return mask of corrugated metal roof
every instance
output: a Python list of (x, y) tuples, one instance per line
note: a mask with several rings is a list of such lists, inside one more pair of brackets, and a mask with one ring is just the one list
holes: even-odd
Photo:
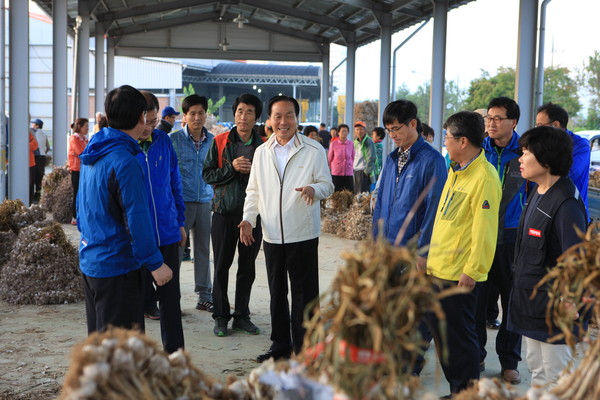
[[(378, 39), (380, 34), (380, 21), (390, 18), (393, 32), (400, 31), (431, 17), (434, 3), (430, 0), (228, 0), (221, 1), (206, 0), (102, 0), (88, 3), (96, 5), (91, 12), (91, 20), (102, 25), (107, 35), (115, 41), (115, 54), (135, 56), (205, 58), (307, 61), (321, 61), (327, 45), (333, 43), (344, 45), (353, 40), (359, 46)], [(68, 0), (69, 23), (72, 27), (78, 11), (78, 0)], [(51, 15), (53, 0), (34, 0)], [(475, 0), (447, 0), (450, 10)], [(238, 17), (246, 21), (240, 30), (237, 25)], [(222, 42), (227, 42), (226, 52)]]
[(277, 65), (267, 64), (257, 64), (235, 63), (223, 63), (216, 66), (208, 75), (222, 75), (220, 76), (231, 75), (239, 76), (244, 75), (250, 75), (287, 76), (285, 77), (295, 76), (308, 77), (306, 76), (317, 77), (319, 76), (320, 67), (314, 66)]

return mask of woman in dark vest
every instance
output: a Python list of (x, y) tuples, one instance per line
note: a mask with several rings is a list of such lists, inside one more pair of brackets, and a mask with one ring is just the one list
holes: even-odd
[[(556, 265), (557, 257), (574, 244), (581, 242), (574, 227), (584, 231), (587, 225), (585, 208), (578, 191), (568, 175), (572, 162), (572, 140), (565, 131), (553, 127), (543, 126), (529, 130), (520, 138), (519, 143), (523, 153), (519, 160), (521, 173), (524, 178), (535, 183), (523, 210), (517, 235), (512, 290), (509, 306), (508, 329), (523, 335), (527, 350), (526, 355), (527, 363), (532, 375), (531, 384), (554, 386), (559, 376), (573, 356), (570, 348), (562, 341), (548, 342), (548, 339), (561, 332), (555, 325), (548, 327), (545, 319), (548, 300), (547, 287), (541, 287), (534, 298), (530, 298), (534, 288), (548, 270)], [(573, 306), (573, 318), (579, 317)]]

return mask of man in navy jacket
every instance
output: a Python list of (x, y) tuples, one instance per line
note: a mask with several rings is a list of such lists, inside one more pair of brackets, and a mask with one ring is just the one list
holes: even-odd
[(141, 167), (135, 157), (141, 151), (137, 141), (145, 129), (146, 121), (146, 101), (143, 95), (133, 87), (125, 85), (111, 91), (106, 97), (105, 108), (110, 127), (103, 129), (94, 135), (80, 157), (82, 165), (77, 203), (78, 227), (81, 233), (79, 252), (86, 304), (88, 333), (105, 330), (109, 325), (144, 330), (142, 266), (151, 271), (158, 286), (164, 285), (171, 280), (172, 271), (164, 262), (153, 235)]
[[(397, 147), (386, 158), (382, 174), (373, 216), (373, 227), (375, 237), (380, 233), (379, 221), (383, 220), (382, 233), (391, 244), (404, 245), (413, 237), (418, 236), (417, 242), (418, 248), (425, 249), (429, 243), (440, 196), (447, 177), (447, 171), (443, 156), (423, 139), (417, 131), (417, 108), (412, 102), (405, 100), (398, 100), (388, 104), (384, 111), (383, 120), (387, 132)], [(411, 209), (431, 181), (433, 185), (417, 209), (413, 217), (408, 216)], [(419, 254), (419, 266), (425, 266), (426, 250)], [(403, 235), (396, 244), (396, 240), (401, 227), (407, 224)]]
[(141, 91), (148, 104), (146, 128), (140, 138), (140, 146), (143, 151), (136, 156), (142, 167), (147, 195), (154, 236), (165, 262), (173, 272), (173, 279), (163, 286), (158, 286), (155, 294), (150, 274), (145, 274), (146, 282), (145, 289), (146, 309), (150, 300), (155, 308), (158, 296), (161, 333), (164, 350), (170, 354), (184, 347), (184, 338), (181, 318), (179, 273), (180, 271), (179, 248), (185, 245), (186, 234), (184, 229), (185, 221), (184, 213), (185, 209), (182, 194), (182, 187), (177, 158), (170, 139), (165, 132), (153, 128), (156, 124), (158, 108), (158, 101), (152, 93), (145, 91)]

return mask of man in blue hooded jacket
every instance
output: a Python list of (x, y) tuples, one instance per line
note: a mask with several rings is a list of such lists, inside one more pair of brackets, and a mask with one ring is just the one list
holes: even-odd
[(77, 204), (78, 228), (81, 233), (79, 253), (86, 305), (88, 333), (105, 330), (109, 325), (144, 330), (143, 307), (143, 280), (141, 268), (144, 267), (151, 271), (157, 285), (161, 286), (169, 282), (172, 276), (172, 270), (163, 262), (163, 258), (156, 244), (151, 223), (141, 167), (135, 157), (141, 151), (137, 141), (145, 129), (146, 121), (146, 101), (142, 94), (131, 86), (125, 85), (111, 91), (105, 99), (105, 110), (110, 125), (94, 135), (80, 157), (82, 163)]
[(486, 344), (487, 340), (486, 321), (486, 310), (488, 302), (488, 287), (492, 286), (497, 289), (500, 296), (503, 314), (496, 340), (496, 349), (502, 369), (501, 374), (503, 379), (512, 384), (520, 383), (520, 372), (516, 369), (521, 358), (521, 335), (507, 330), (507, 310), (512, 278), (512, 268), (517, 231), (521, 214), (526, 200), (526, 181), (521, 177), (519, 160), (520, 148), (518, 143), (519, 135), (514, 131), (520, 116), (520, 106), (512, 99), (505, 97), (498, 97), (491, 100), (487, 109), (487, 114), (484, 118), (488, 135), (484, 140), (483, 146), (487, 160), (492, 164), (497, 171), (501, 183), (502, 195), (499, 210), (498, 237), (494, 259), (486, 282), (481, 285), (478, 296), (478, 305), (476, 321), (480, 350), (480, 371), (485, 370)]
[(186, 234), (184, 229), (185, 221), (184, 213), (185, 209), (182, 193), (182, 187), (177, 158), (170, 139), (166, 133), (157, 129), (153, 129), (157, 122), (159, 105), (157, 98), (151, 92), (142, 91), (148, 106), (146, 127), (139, 141), (142, 152), (138, 154), (137, 158), (141, 165), (148, 197), (148, 202), (155, 239), (166, 264), (173, 270), (173, 279), (163, 286), (158, 286), (155, 293), (150, 274), (146, 273), (145, 295), (146, 311), (149, 299), (155, 307), (158, 298), (162, 342), (165, 352), (172, 353), (185, 346), (181, 316), (180, 297), (180, 271), (179, 248), (184, 246), (186, 241)]
[(588, 219), (589, 221), (589, 214), (587, 197), (588, 191), (591, 150), (589, 141), (574, 133), (567, 129), (569, 116), (567, 111), (560, 106), (550, 102), (544, 104), (537, 109), (536, 121), (535, 126), (552, 126), (566, 131), (573, 141), (573, 162), (569, 172), (569, 176), (572, 180), (579, 191), (583, 202), (585, 206)]

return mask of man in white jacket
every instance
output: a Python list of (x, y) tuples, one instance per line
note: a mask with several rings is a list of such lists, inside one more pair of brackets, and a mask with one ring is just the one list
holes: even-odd
[[(263, 245), (271, 297), (270, 304), (272, 331), (271, 335), (272, 345), (266, 353), (258, 356), (257, 361), (262, 362), (270, 358), (278, 359), (289, 358), (292, 352), (300, 353), (305, 330), (302, 326), (304, 307), (319, 296), (318, 277), (318, 238), (320, 234), (320, 201), (332, 194), (334, 189), (324, 149), (318, 142), (297, 134), (299, 105), (294, 98), (287, 96), (275, 96), (268, 102), (268, 117), (275, 134), (256, 150), (247, 188), (242, 221), (240, 225), (240, 240), (247, 245), (253, 243), (252, 230), (256, 223), (256, 217), (260, 214), (264, 241)], [(290, 317), (287, 277), (289, 273), (292, 303)]]

